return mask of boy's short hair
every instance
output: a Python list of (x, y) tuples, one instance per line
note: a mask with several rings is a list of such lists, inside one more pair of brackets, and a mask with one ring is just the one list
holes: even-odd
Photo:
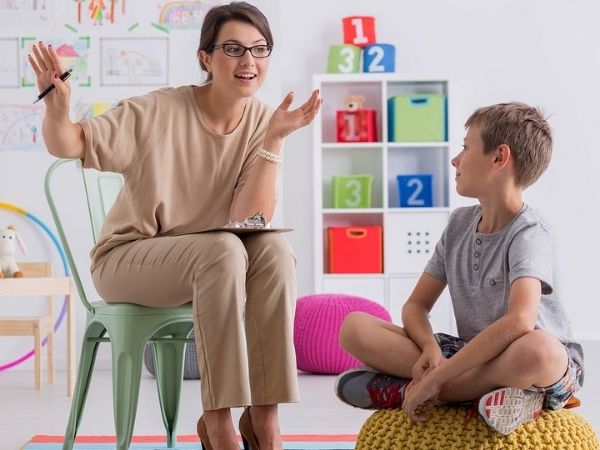
[(474, 111), (465, 124), (465, 129), (473, 125), (478, 127), (484, 144), (484, 153), (489, 153), (502, 144), (509, 145), (514, 163), (516, 185), (525, 188), (531, 185), (541, 176), (548, 166), (552, 155), (552, 134), (549, 124), (539, 109), (520, 102), (510, 102), (481, 107)]

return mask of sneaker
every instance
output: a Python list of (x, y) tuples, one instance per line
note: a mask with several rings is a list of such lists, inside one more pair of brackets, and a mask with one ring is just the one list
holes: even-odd
[(544, 394), (533, 392), (511, 387), (507, 387), (495, 390), (481, 397), (478, 404), (478, 410), (484, 421), (493, 429), (504, 435), (508, 435), (522, 424), (535, 419), (540, 416), (544, 399)]
[(341, 401), (352, 406), (364, 409), (377, 409), (400, 408), (404, 399), (404, 391), (411, 379), (402, 378), (381, 373), (370, 367), (363, 367), (350, 369), (344, 372), (337, 377), (334, 388), (337, 396)]

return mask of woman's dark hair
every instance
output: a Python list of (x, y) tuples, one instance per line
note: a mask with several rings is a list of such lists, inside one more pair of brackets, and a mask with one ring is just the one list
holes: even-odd
[[(244, 22), (253, 25), (263, 36), (269, 45), (273, 46), (273, 36), (267, 19), (259, 9), (252, 5), (243, 1), (238, 2), (232, 2), (229, 4), (215, 7), (210, 9), (206, 15), (203, 22), (197, 54), (202, 50), (208, 53), (211, 52), (219, 32), (224, 23), (234, 20)], [(203, 71), (208, 70), (200, 59), (200, 65)], [(209, 72), (207, 76), (207, 81), (211, 81), (213, 75)]]

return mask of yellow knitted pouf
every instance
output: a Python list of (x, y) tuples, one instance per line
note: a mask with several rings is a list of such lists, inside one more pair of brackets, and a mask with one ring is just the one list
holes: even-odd
[(358, 436), (355, 450), (457, 450), (484, 449), (503, 450), (508, 449), (563, 450), (600, 450), (600, 444), (594, 431), (586, 420), (569, 410), (544, 411), (540, 418), (522, 425), (507, 437), (492, 430), (479, 418), (469, 418), (469, 407), (437, 407), (432, 410), (430, 418), (427, 422), (415, 424), (399, 409), (378, 411), (368, 418), (362, 427)]

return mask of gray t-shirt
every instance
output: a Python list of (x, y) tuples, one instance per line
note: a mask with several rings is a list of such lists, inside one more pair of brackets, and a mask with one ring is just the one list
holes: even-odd
[(526, 205), (506, 227), (494, 234), (483, 234), (476, 231), (482, 215), (481, 206), (458, 207), (451, 215), (447, 226), (430, 260), (425, 267), (425, 272), (447, 283), (452, 301), (459, 337), (467, 341), (471, 340), (484, 329), (504, 315), (507, 309), (511, 284), (518, 278), (531, 277), (539, 279), (542, 285), (542, 294), (536, 328), (550, 332), (566, 345), (573, 360), (578, 363), (582, 370), (581, 382), (583, 382), (583, 351), (579, 344), (572, 341), (571, 328), (561, 297), (553, 238), (546, 223), (536, 211)]

